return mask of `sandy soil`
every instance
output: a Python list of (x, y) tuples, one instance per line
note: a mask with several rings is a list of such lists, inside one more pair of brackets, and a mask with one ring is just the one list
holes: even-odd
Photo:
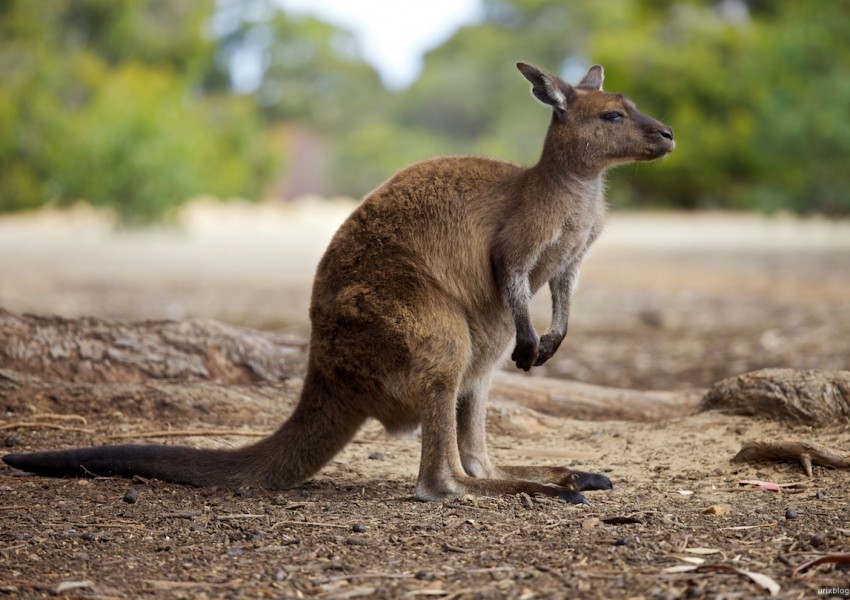
[[(489, 433), (495, 459), (507, 463), (555, 462), (607, 473), (616, 483), (615, 491), (589, 493), (590, 507), (516, 497), (467, 499), (441, 504), (422, 504), (411, 499), (419, 452), (417, 439), (392, 439), (372, 424), (311, 483), (287, 492), (200, 490), (148, 481), (80, 481), (14, 477), (5, 467), (0, 473), (0, 591), (17, 598), (59, 594), (82, 597), (234, 597), (638, 598), (749, 597), (768, 595), (767, 582), (742, 571), (769, 576), (780, 587), (777, 598), (813, 598), (820, 586), (850, 586), (846, 565), (821, 565), (796, 578), (791, 570), (809, 559), (850, 551), (849, 473), (820, 467), (810, 481), (795, 464), (735, 464), (728, 462), (743, 442), (753, 439), (810, 440), (847, 452), (850, 446), (846, 423), (820, 430), (712, 413), (656, 423), (587, 422), (493, 410)], [(586, 265), (574, 305), (570, 337), (552, 362), (534, 373), (615, 386), (660, 389), (704, 388), (721, 378), (765, 366), (846, 370), (850, 364), (850, 223), (721, 215), (616, 215)], [(305, 333), (310, 279), (322, 249), (351, 205), (306, 203), (292, 206), (192, 206), (178, 229), (116, 233), (103, 218), (84, 210), (0, 219), (0, 306), (13, 311), (142, 319), (204, 316), (250, 326)], [(147, 438), (141, 433), (164, 427), (230, 426), (258, 433), (271, 429), (290, 407), (251, 410), (249, 422), (224, 423), (198, 410), (163, 424), (161, 415), (107, 410), (81, 402), (73, 410), (81, 419), (41, 418), (66, 428), (8, 427), (6, 443), (18, 450), (90, 444), (115, 432), (138, 434), (139, 438), (174, 444), (175, 438)], [(175, 441), (194, 445), (246, 444), (245, 436), (196, 436)], [(738, 483), (749, 478), (800, 484), (774, 493)], [(35, 416), (50, 402), (34, 397), (29, 415), (5, 413), (7, 425)], [(546, 327), (546, 297), (534, 307), (540, 328)], [(131, 487), (139, 496), (131, 503), (124, 496)]]

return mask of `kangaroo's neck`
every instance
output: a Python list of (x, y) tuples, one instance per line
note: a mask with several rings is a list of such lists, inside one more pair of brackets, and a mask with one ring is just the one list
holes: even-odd
[(535, 168), (550, 178), (563, 178), (588, 182), (600, 180), (606, 165), (600, 163), (588, 150), (589, 142), (576, 136), (571, 139), (564, 139), (563, 133), (556, 136), (553, 117), (553, 125), (548, 128), (540, 158)]
[(537, 164), (526, 169), (522, 179), (523, 195), (528, 197), (561, 199), (568, 202), (593, 203), (603, 201), (603, 169), (586, 168), (580, 157), (576, 157), (573, 152), (565, 152), (560, 148), (552, 148), (547, 143)]

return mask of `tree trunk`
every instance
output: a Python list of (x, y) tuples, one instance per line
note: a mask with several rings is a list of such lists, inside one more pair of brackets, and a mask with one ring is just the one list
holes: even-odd
[(825, 426), (850, 421), (850, 371), (798, 371), (790, 369), (766, 369), (739, 375), (716, 383), (703, 398), (698, 407), (698, 411), (719, 410), (735, 414), (782, 420), (816, 426)]
[(490, 393), (491, 401), (518, 404), (548, 415), (586, 420), (655, 421), (678, 416), (684, 416), (693, 413), (703, 391), (644, 391), (607, 387), (572, 381), (539, 377), (531, 377), (505, 372), (498, 372), (494, 378)]
[(16, 314), (0, 309), (0, 367), (45, 379), (83, 383), (122, 383), (164, 380), (191, 382), (206, 380), (233, 383), (279, 382), (303, 374), (306, 363), (306, 342), (293, 336), (230, 326), (210, 320), (194, 319), (181, 322), (167, 321), (148, 321), (132, 322), (91, 318), (70, 319)]
[[(6, 411), (21, 414), (43, 411), (85, 414), (119, 411), (123, 414), (158, 414), (165, 420), (190, 420), (206, 412), (211, 423), (275, 423), (295, 401), (306, 366), (307, 342), (289, 335), (230, 326), (210, 320), (132, 322), (91, 318), (71, 319), (14, 314), (0, 309), (0, 402)], [(605, 387), (569, 381), (497, 372), (489, 395), (496, 404), (526, 407), (551, 416), (591, 420), (651, 421), (714, 409), (755, 416), (786, 419), (821, 426), (850, 418), (850, 371), (821, 372), (774, 369), (745, 374), (719, 382), (699, 402), (700, 392), (640, 391)]]
[[(214, 422), (233, 419), (234, 407), (248, 400), (234, 398), (233, 386), (252, 384), (252, 392), (262, 390), (261, 397), (272, 393), (281, 382), (304, 376), (307, 342), (291, 336), (230, 326), (208, 320), (130, 322), (92, 318), (71, 319), (14, 314), (0, 309), (0, 396), (7, 410), (15, 412), (39, 399), (42, 410), (85, 413), (92, 411), (115, 410), (131, 414), (159, 411), (170, 422), (183, 420), (206, 402)], [(494, 380), (490, 396), (498, 403), (525, 406), (552, 416), (591, 419), (653, 420), (692, 413), (700, 394), (683, 392), (645, 392), (612, 388), (561, 380), (499, 372)], [(252, 403), (252, 408), (242, 412), (267, 411)], [(290, 404), (295, 400), (290, 396), (284, 404)], [(292, 395), (291, 385), (285, 393)]]

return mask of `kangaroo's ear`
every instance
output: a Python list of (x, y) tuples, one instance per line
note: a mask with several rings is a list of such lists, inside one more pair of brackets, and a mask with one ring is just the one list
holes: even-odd
[(537, 100), (562, 112), (566, 110), (566, 107), (573, 92), (572, 88), (567, 84), (558, 78), (543, 70), (530, 64), (522, 62), (517, 62), (517, 68), (522, 74), (532, 85), (532, 93)]
[(576, 87), (579, 89), (592, 90), (602, 90), (602, 86), (604, 79), (604, 70), (602, 66), (599, 65), (595, 65), (590, 68), (588, 72), (579, 83)]

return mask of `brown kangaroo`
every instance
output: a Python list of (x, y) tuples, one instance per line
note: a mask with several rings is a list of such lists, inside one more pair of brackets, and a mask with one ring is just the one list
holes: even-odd
[[(674, 150), (672, 129), (642, 113), (623, 95), (602, 92), (603, 68), (594, 65), (576, 87), (528, 63), (516, 64), (523, 76), (531, 82), (533, 95), (553, 111), (539, 163), (529, 168), (478, 157), (440, 157), (406, 167), (370, 194), (339, 229), (317, 268), (310, 309), (312, 328), (308, 368), (301, 397), (293, 414), (270, 436), (246, 448), (217, 450), (151, 445), (123, 445), (2, 456), (12, 467), (44, 475), (135, 475), (200, 486), (287, 488), (306, 481), (348, 443), (367, 418), (377, 418), (390, 432), (422, 427), (422, 452), (415, 497), (435, 501), (467, 494), (542, 494), (585, 503), (581, 490), (611, 488), (608, 477), (551, 466), (532, 467), (494, 466), (487, 454), (485, 428), (486, 395), (491, 377), (516, 339), (511, 358), (525, 372), (551, 358), (567, 333), (570, 300), (584, 255), (602, 229), (605, 210), (602, 176), (607, 168), (626, 162), (653, 160)], [(529, 316), (529, 300), (543, 284), (548, 282), (552, 299), (552, 327), (540, 338)]]

